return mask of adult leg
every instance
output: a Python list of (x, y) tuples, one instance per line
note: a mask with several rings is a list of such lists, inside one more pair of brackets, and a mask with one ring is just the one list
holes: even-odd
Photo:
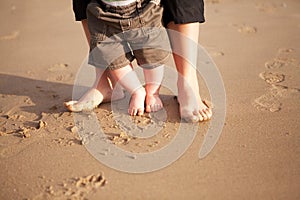
[(90, 39), (90, 32), (89, 32), (87, 19), (85, 19), (81, 21), (84, 32), (88, 43), (89, 45)]
[(192, 64), (196, 65), (197, 56), (193, 44), (185, 39), (186, 37), (193, 41), (193, 42), (198, 43), (199, 29), (199, 23), (177, 24), (170, 22), (167, 27), (172, 30), (179, 32), (185, 37), (178, 37), (178, 34), (172, 34), (172, 31), (171, 31), (169, 35), (172, 46), (175, 52), (180, 52), (181, 55), (174, 54), (174, 59), (178, 73), (178, 80), (177, 84), (178, 88), (178, 99), (180, 106), (180, 113), (182, 118), (188, 121), (192, 121), (194, 122), (207, 120), (211, 118), (212, 114), (211, 110), (202, 100), (199, 93), (199, 87), (197, 77), (196, 69)]
[[(119, 86), (115, 87), (116, 83), (114, 79), (109, 72), (109, 70), (105, 70), (97, 68), (95, 68), (96, 75), (96, 79), (92, 88), (91, 88), (77, 101), (71, 101), (65, 102), (65, 104), (66, 108), (70, 111), (77, 112), (84, 110), (91, 110), (93, 109), (103, 102), (109, 102), (112, 100), (116, 100), (120, 99), (124, 97), (124, 93), (121, 87)], [(88, 29), (87, 20), (82, 20), (82, 26), (84, 30), (88, 42), (89, 44), (90, 38), (90, 33)], [(113, 99), (111, 99), (113, 89), (115, 89)]]
[[(124, 93), (122, 88), (118, 85), (116, 88), (116, 82), (110, 73), (109, 70), (105, 70), (103, 74), (102, 73), (102, 77), (99, 81), (97, 87), (98, 90), (103, 92), (103, 102), (107, 102), (120, 99), (124, 97)], [(86, 19), (81, 21), (88, 43), (90, 42), (90, 32), (89, 32), (87, 20)], [(96, 69), (96, 77), (99, 77), (100, 75), (100, 71)], [(113, 99), (111, 99), (112, 89), (115, 89), (114, 95)]]

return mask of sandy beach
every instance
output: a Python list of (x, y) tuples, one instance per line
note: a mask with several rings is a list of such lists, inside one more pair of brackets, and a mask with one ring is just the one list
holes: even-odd
[[(199, 44), (206, 49), (218, 68), (223, 81), (226, 93), (226, 119), (219, 140), (211, 152), (203, 159), (199, 159), (199, 150), (210, 127), (210, 122), (198, 123), (195, 138), (185, 153), (173, 163), (162, 169), (147, 173), (129, 173), (116, 170), (98, 161), (85, 147), (85, 139), (80, 136), (75, 114), (67, 111), (62, 103), (71, 99), (76, 76), (88, 52), (88, 46), (80, 23), (74, 21), (71, 1), (40, 1), (36, 0), (12, 1), (5, 0), (0, 2), (0, 137), (0, 200), (82, 199), (205, 199), (209, 200), (224, 199), (276, 199), (293, 200), (300, 199), (300, 78), (300, 1), (294, 0), (205, 0), (205, 10), (206, 22), (201, 24)], [(181, 125), (179, 116), (178, 105), (174, 96), (167, 88), (162, 88), (162, 98), (165, 108), (165, 115), (156, 114), (137, 117), (133, 120), (139, 128), (149, 124), (162, 128), (157, 134), (147, 139), (139, 139), (129, 136), (120, 129), (113, 116), (113, 106), (109, 103), (101, 104), (92, 114), (84, 114), (87, 119), (95, 115), (101, 123), (102, 128), (113, 145), (126, 150), (137, 153), (154, 152), (172, 141)], [(211, 99), (203, 79), (200, 83), (201, 94), (204, 99)], [(167, 79), (172, 75), (165, 74)]]

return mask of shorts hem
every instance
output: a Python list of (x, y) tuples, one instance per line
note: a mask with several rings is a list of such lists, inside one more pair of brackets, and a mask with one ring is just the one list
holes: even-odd
[(194, 23), (198, 23), (196, 22), (200, 23), (204, 23), (205, 21), (205, 19), (196, 19), (182, 20), (178, 20), (174, 19), (174, 23), (177, 24), (183, 24)]
[(139, 66), (144, 69), (153, 69), (162, 65), (165, 65), (166, 64), (168, 59), (169, 59), (171, 54), (168, 54), (168, 55), (159, 61), (157, 61), (154, 63), (148, 63), (140, 64), (138, 63)]
[(131, 62), (128, 61), (117, 65), (110, 65), (105, 67), (102, 65), (98, 63), (95, 63), (90, 61), (87, 63), (97, 68), (99, 68), (111, 70), (115, 70), (125, 67), (131, 63)]

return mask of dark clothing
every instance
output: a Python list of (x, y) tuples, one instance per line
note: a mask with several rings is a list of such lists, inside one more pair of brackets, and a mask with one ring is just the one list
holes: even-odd
[(92, 0), (73, 0), (73, 10), (75, 15), (75, 19), (76, 21), (80, 21), (86, 19), (87, 19), (86, 11), (87, 7), (87, 6), (90, 2)]
[[(163, 22), (165, 26), (169, 23), (169, 22), (174, 21), (175, 24), (180, 24), (196, 22), (202, 23), (205, 21), (204, 14), (204, 5), (203, 0), (162, 0), (161, 3), (164, 7), (163, 18)], [(90, 1), (91, 0), (73, 0), (73, 10), (75, 14), (75, 17), (76, 21), (80, 21), (85, 19), (87, 18), (86, 11), (87, 6)]]
[(164, 8), (163, 17), (163, 22), (166, 27), (169, 22), (174, 21), (175, 24), (183, 24), (197, 22), (202, 23), (205, 21), (204, 16), (204, 5), (203, 0), (162, 0), (161, 3), (162, 4)]

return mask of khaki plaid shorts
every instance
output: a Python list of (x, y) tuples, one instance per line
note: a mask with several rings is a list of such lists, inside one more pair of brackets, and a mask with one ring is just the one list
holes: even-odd
[(129, 64), (135, 59), (141, 67), (149, 69), (156, 67), (165, 63), (170, 55), (171, 50), (167, 32), (162, 25), (162, 14), (163, 8), (155, 1), (145, 0), (138, 3), (135, 2), (127, 6), (114, 7), (101, 2), (93, 1), (87, 6), (87, 14), (88, 24), (91, 35), (89, 60), (89, 64), (96, 66), (94, 67), (108, 68), (112, 70), (124, 67)]

